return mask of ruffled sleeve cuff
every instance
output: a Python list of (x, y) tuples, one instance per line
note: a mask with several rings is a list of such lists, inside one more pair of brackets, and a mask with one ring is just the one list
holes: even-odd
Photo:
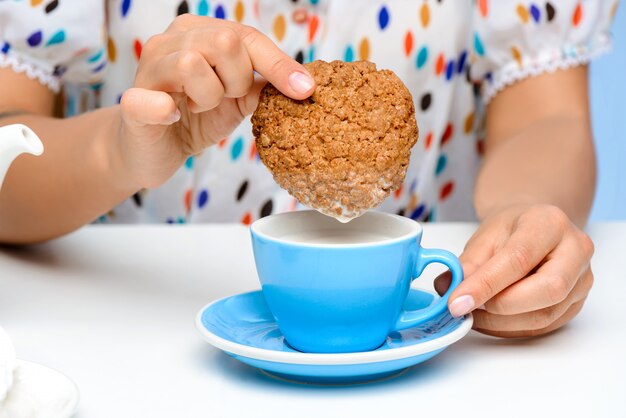
[(474, 82), (480, 84), (482, 99), (487, 103), (499, 92), (509, 85), (526, 78), (561, 69), (567, 69), (587, 63), (593, 58), (609, 50), (611, 45), (610, 28), (617, 9), (618, 0), (556, 0), (541, 2), (486, 0), (476, 0), (473, 18), (473, 31), (471, 39), (471, 77)]

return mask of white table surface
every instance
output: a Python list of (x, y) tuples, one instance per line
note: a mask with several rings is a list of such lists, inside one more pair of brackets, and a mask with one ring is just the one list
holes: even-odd
[[(276, 381), (206, 345), (193, 325), (196, 313), (204, 304), (222, 297), (258, 288), (248, 231), (244, 227), (229, 225), (179, 226), (90, 226), (59, 240), (28, 249), (0, 249), (0, 322), (15, 341), (18, 357), (51, 366), (70, 376), (80, 386), (81, 402), (77, 418), (162, 417), (395, 417), (471, 416), (480, 417), (626, 417), (626, 279), (622, 267), (626, 257), (626, 223), (594, 224), (588, 229), (597, 245), (593, 265), (597, 281), (582, 313), (562, 330), (547, 337), (528, 340), (505, 340), (482, 336), (474, 331), (440, 355), (397, 378), (378, 383), (348, 387), (313, 387)], [(425, 226), (424, 246), (447, 248), (458, 254), (475, 226), (471, 224), (438, 224)], [(430, 269), (421, 284), (428, 284), (436, 270)]]

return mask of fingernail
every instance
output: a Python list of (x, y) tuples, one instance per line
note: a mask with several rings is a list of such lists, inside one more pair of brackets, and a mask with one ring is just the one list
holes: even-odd
[(181, 113), (179, 109), (176, 109), (175, 113), (171, 114), (169, 118), (169, 121), (172, 123), (178, 122), (181, 118)]
[(294, 72), (288, 77), (289, 84), (293, 90), (299, 93), (305, 93), (309, 91), (315, 84), (312, 78), (308, 75), (304, 73), (300, 72)]
[(453, 317), (460, 317), (466, 314), (472, 310), (475, 305), (475, 301), (471, 295), (464, 295), (457, 298), (450, 304), (449, 308), (450, 312)]

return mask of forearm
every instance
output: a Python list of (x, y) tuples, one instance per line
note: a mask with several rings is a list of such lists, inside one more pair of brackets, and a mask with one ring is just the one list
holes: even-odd
[(498, 141), (491, 148), (487, 147), (484, 162), (479, 173), (474, 194), (474, 199), (477, 215), (481, 219), (505, 207), (517, 204), (531, 204), (538, 203), (555, 205), (563, 210), (575, 224), (582, 227), (586, 223), (592, 204), (595, 188), (595, 159), (591, 136), (590, 127), (585, 118), (555, 116), (537, 121), (516, 133), (505, 141)]
[(0, 194), (0, 242), (17, 244), (43, 241), (69, 232), (95, 219), (135, 192), (138, 188), (123, 180), (120, 157), (115, 155), (116, 144), (119, 128), (119, 109), (117, 106), (88, 113), (74, 118), (56, 119), (46, 116), (22, 114), (0, 119), (0, 125), (15, 123), (25, 123), (38, 134), (44, 144), (44, 153), (39, 157), (24, 155), (18, 157), (8, 172)]

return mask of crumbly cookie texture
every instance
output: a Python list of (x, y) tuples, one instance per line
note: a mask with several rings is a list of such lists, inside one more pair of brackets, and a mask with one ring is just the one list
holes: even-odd
[(414, 106), (410, 92), (398, 77), (390, 70), (377, 70), (375, 64), (364, 61), (351, 63), (315, 61), (305, 66), (317, 82), (317, 88), (309, 99), (298, 101), (286, 97), (269, 83), (262, 91), (259, 104), (252, 118), (253, 130), (260, 159), (269, 169), (277, 183), (303, 204), (345, 222), (377, 206), (404, 181), (411, 150), (418, 137)]

